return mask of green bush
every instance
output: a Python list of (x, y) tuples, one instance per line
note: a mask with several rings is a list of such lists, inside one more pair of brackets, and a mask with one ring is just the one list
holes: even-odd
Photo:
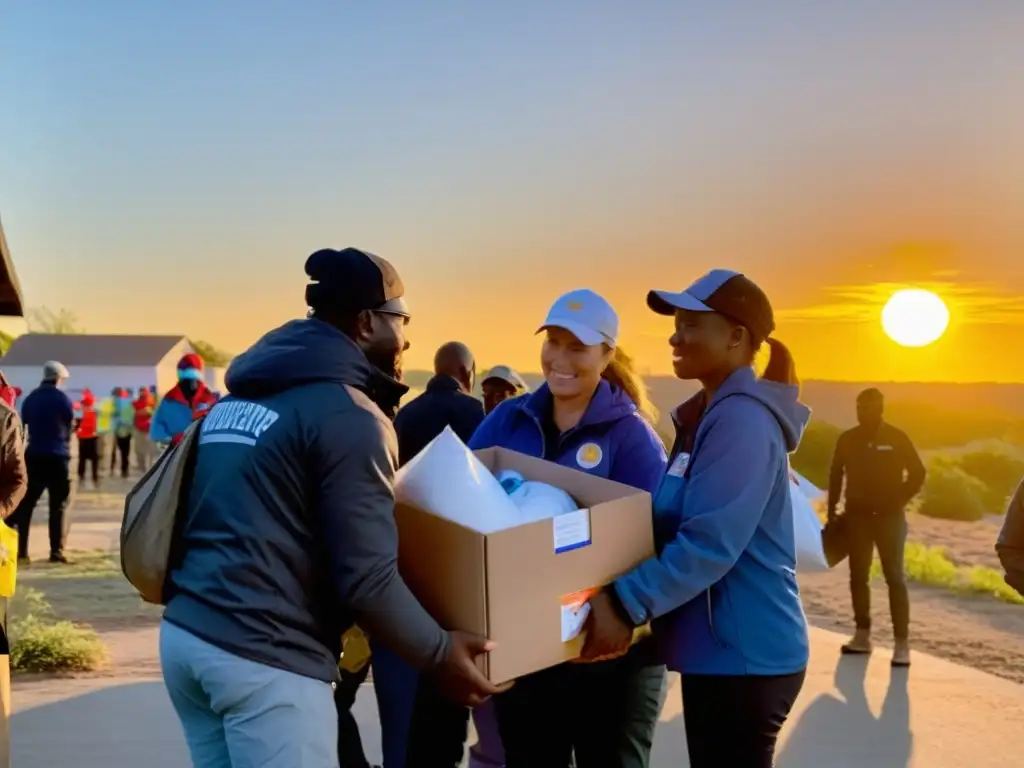
[[(959, 566), (950, 560), (944, 548), (915, 542), (907, 542), (905, 550), (904, 572), (911, 581), (964, 594), (987, 595), (1003, 602), (1019, 605), (1024, 604), (1024, 598), (1006, 583), (1001, 572), (982, 566)], [(883, 576), (880, 564), (877, 558), (872, 565), (872, 576), (879, 579)]]
[(1004, 451), (974, 451), (960, 457), (958, 463), (963, 471), (982, 482), (986, 487), (983, 502), (987, 511), (994, 513), (1004, 512), (1009, 499), (1024, 476), (1024, 461)]
[(944, 457), (936, 457), (929, 462), (928, 473), (922, 495), (922, 501), (918, 511), (924, 515), (935, 518), (962, 521), (979, 521), (987, 513), (984, 501), (988, 490), (984, 483), (963, 471), (954, 460)]
[(10, 664), (12, 670), (24, 672), (78, 672), (95, 670), (104, 666), (108, 660), (107, 649), (93, 629), (53, 618), (51, 607), (37, 590), (21, 588), (11, 602), (10, 633)]
[(797, 451), (791, 457), (792, 467), (816, 486), (823, 489), (828, 487), (831, 463), (837, 441), (842, 432), (840, 428), (826, 422), (812, 420), (807, 426)]

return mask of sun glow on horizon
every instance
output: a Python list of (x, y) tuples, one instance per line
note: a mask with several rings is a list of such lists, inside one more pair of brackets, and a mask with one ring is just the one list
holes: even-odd
[(940, 297), (934, 292), (922, 289), (905, 289), (895, 292), (889, 299), (881, 312), (881, 321), (883, 329), (888, 337), (898, 344), (905, 347), (923, 347), (933, 343), (940, 339), (948, 327), (950, 319), (949, 309)]

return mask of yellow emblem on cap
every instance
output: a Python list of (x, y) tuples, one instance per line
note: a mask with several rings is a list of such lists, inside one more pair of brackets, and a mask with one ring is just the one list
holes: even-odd
[(576, 456), (577, 464), (584, 469), (592, 469), (598, 466), (601, 462), (603, 457), (603, 453), (601, 448), (597, 443), (584, 443), (578, 450)]
[(568, 310), (573, 311), (578, 311), (583, 308), (583, 304), (581, 302), (573, 301), (572, 302), (568, 302), (566, 306)]

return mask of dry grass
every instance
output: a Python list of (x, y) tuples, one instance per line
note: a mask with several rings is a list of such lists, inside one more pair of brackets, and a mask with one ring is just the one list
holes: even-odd
[[(914, 648), (1024, 684), (1024, 602), (1004, 584), (994, 546), (1002, 519), (991, 517), (978, 522), (947, 521), (910, 514), (905, 568), (910, 582), (912, 643)], [(801, 575), (801, 594), (808, 616), (819, 626), (840, 631), (852, 631), (852, 613), (847, 567), (844, 563), (829, 573)], [(884, 642), (891, 634), (886, 586), (876, 563), (871, 591), (876, 640)]]
[(70, 556), (73, 562), (69, 565), (34, 564), (19, 574), (19, 588), (26, 587), (37, 590), (52, 608), (54, 615), (77, 624), (86, 624), (101, 632), (114, 629), (143, 627), (158, 622), (162, 611), (161, 607), (144, 603), (122, 574), (117, 556), (107, 552), (72, 552)]

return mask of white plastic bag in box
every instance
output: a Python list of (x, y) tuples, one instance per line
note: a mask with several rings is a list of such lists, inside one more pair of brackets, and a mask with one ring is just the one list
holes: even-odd
[(482, 533), (489, 533), (518, 525), (521, 521), (519, 510), (494, 476), (450, 428), (447, 428), (396, 474), (395, 487), (396, 500), (419, 508)]
[(547, 519), (579, 509), (578, 505), (567, 492), (549, 484), (536, 481), (528, 481), (520, 473), (513, 470), (504, 470), (498, 474), (498, 480), (520, 511), (520, 521), (524, 523)]
[(822, 496), (823, 492), (796, 472), (791, 470), (790, 493), (793, 508), (796, 545), (797, 570), (801, 572), (822, 572), (830, 570), (824, 551), (821, 533), (822, 525), (812, 502)]

